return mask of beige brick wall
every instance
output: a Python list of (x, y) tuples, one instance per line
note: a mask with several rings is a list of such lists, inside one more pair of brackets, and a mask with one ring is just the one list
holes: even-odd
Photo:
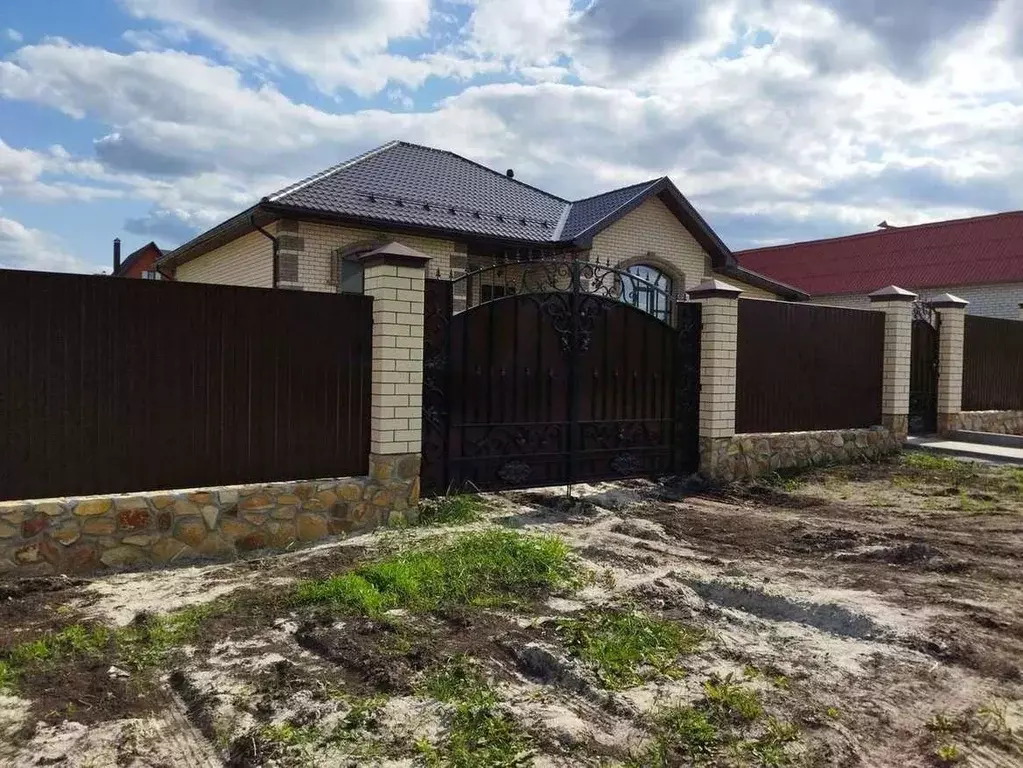
[(432, 257), (427, 268), (432, 277), (439, 269), (446, 278), (451, 267), (452, 255), (465, 254), (465, 246), (449, 240), (384, 232), (375, 230), (339, 226), (317, 222), (294, 221), (277, 223), (278, 236), (301, 238), (302, 250), (282, 249), (282, 253), (298, 255), (298, 283), (304, 290), (322, 292), (337, 292), (337, 286), (330, 283), (331, 259), (337, 250), (363, 241), (380, 240), (387, 242), (398, 242)]
[(365, 268), (365, 294), (373, 296), (373, 359), (371, 381), (371, 454), (407, 454), (420, 452), (423, 372), (424, 268), (381, 264)]
[[(911, 286), (901, 286), (909, 290), (913, 290), (919, 293), (921, 299), (925, 300), (949, 293), (970, 302), (967, 308), (967, 314), (980, 316), (1013, 319), (1019, 319), (1019, 302), (1023, 301), (1023, 283), (1009, 283), (965, 286), (948, 286), (939, 288), (915, 289)], [(855, 308), (869, 308), (869, 301), (866, 295), (851, 294), (814, 297), (812, 301), (816, 303)]]
[[(947, 416), (961, 412), (964, 342), (965, 310), (960, 308), (940, 308), (939, 344), (938, 399), (938, 414)], [(947, 419), (945, 426), (951, 425), (951, 419)]]
[(700, 438), (719, 438), (732, 436), (735, 432), (737, 330), (738, 301), (734, 298), (708, 298), (700, 301), (702, 307), (701, 316), (703, 328), (701, 336), (700, 409)]
[(254, 232), (237, 239), (198, 258), (181, 265), (175, 270), (175, 279), (180, 281), (256, 287), (272, 287), (272, 245), (270, 240), (259, 232)]
[(912, 303), (904, 301), (876, 302), (872, 305), (875, 310), (884, 311), (886, 315), (885, 326), (882, 401), (882, 416), (906, 416), (909, 412), (909, 398), (912, 324)]
[(690, 233), (662, 202), (655, 197), (647, 200), (633, 211), (593, 238), (591, 257), (614, 266), (640, 259), (646, 260), (647, 253), (653, 253), (656, 257), (648, 262), (658, 267), (658, 262), (670, 266), (677, 293), (694, 287), (712, 273), (710, 257)]
[[(731, 277), (713, 273), (711, 258), (692, 235), (660, 200), (655, 197), (647, 200), (636, 209), (601, 233), (594, 237), (590, 257), (604, 263), (610, 260), (611, 266), (636, 263), (647, 263), (660, 268), (668, 267), (667, 271), (676, 282), (674, 288), (676, 293), (691, 289), (707, 278), (715, 277), (741, 289), (745, 297), (774, 299), (777, 295), (763, 289), (739, 282)], [(646, 256), (650, 253), (655, 254), (651, 259)]]

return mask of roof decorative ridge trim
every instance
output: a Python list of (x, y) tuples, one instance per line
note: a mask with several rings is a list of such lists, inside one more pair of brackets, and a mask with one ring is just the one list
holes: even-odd
[(660, 181), (663, 177), (659, 177), (654, 179), (627, 185), (596, 194), (586, 197), (571, 201), (573, 205), (590, 201), (626, 190), (641, 187), (646, 188)]
[(277, 202), (283, 197), (324, 179), (340, 171), (353, 166), (367, 159), (403, 143), (395, 139), (385, 144), (337, 164), (304, 179), (263, 198), (264, 202)]
[(575, 203), (569, 202), (564, 207), (560, 217), (555, 227), (551, 237), (552, 241), (557, 241), (561, 239), (564, 229), (566, 225), (572, 209)]

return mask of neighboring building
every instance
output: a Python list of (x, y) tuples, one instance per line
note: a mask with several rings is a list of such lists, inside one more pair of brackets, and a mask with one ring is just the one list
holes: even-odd
[(810, 294), (814, 302), (854, 307), (868, 307), (867, 293), (892, 284), (919, 293), (923, 299), (949, 292), (970, 302), (967, 312), (983, 316), (1017, 319), (1023, 295), (1023, 211), (896, 228), (883, 223), (877, 232), (749, 250), (736, 254), (744, 265), (773, 278), (796, 286)]
[(804, 293), (745, 269), (666, 176), (572, 203), (514, 179), (512, 171), (502, 174), (449, 152), (402, 142), (392, 142), (283, 189), (166, 255), (158, 264), (178, 280), (327, 292), (345, 290), (347, 259), (393, 240), (433, 257), (428, 271), (447, 277), (485, 266), (543, 253), (581, 250), (586, 258), (630, 270), (677, 296), (713, 275), (740, 287), (750, 296), (804, 300)]
[(132, 253), (125, 259), (121, 261), (121, 244), (120, 239), (114, 239), (112, 276), (140, 279), (169, 279), (167, 275), (161, 273), (156, 266), (156, 262), (164, 256), (163, 252), (154, 242), (150, 242)]

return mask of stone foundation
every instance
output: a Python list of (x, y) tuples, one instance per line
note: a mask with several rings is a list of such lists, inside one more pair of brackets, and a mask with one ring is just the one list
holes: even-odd
[(780, 470), (836, 463), (844, 463), (877, 458), (898, 452), (902, 442), (896, 433), (884, 426), (864, 429), (780, 433), (742, 434), (724, 438), (700, 438), (701, 472), (711, 482), (729, 482), (756, 477)]
[(370, 456), (370, 475), (361, 477), (117, 495), (10, 502), (0, 502), (0, 573), (9, 577), (47, 573), (88, 573), (202, 559), (226, 560), (258, 551), (280, 551), (331, 537), (363, 532), (414, 516), (418, 506), (420, 455)]
[(1023, 411), (966, 411), (958, 414), (954, 429), (965, 431), (975, 431), (1000, 434), (1023, 435)]

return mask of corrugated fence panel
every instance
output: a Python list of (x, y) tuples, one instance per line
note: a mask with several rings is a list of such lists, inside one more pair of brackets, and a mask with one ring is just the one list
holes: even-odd
[(736, 429), (741, 433), (800, 431), (868, 427), (881, 423), (885, 315), (878, 312), (762, 300), (742, 299), (738, 309)]
[(991, 410), (1023, 410), (1023, 322), (967, 315), (965, 320), (963, 388), (963, 398), (962, 407), (964, 411)]
[(368, 472), (373, 301), (368, 297), (0, 270), (0, 500), (362, 475)]

